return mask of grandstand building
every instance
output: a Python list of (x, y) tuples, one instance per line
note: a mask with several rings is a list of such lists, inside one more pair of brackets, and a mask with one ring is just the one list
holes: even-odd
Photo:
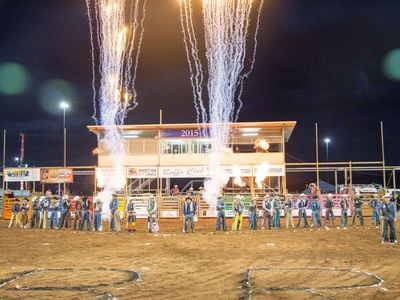
[[(182, 191), (191, 186), (200, 186), (202, 181), (207, 177), (207, 168), (210, 158), (211, 143), (208, 131), (210, 124), (187, 123), (189, 124), (156, 124), (124, 125), (120, 127), (123, 135), (127, 154), (124, 158), (124, 166), (126, 167), (127, 193), (131, 195), (139, 192), (154, 191), (159, 195), (165, 194), (176, 181), (185, 182), (180, 185)], [(224, 172), (233, 177), (236, 169), (240, 169), (240, 176), (246, 184), (248, 192), (256, 188), (253, 181), (262, 162), (267, 162), (269, 167), (267, 177), (264, 181), (264, 187), (274, 189), (283, 194), (286, 189), (285, 158), (285, 144), (289, 139), (296, 125), (296, 121), (286, 121), (282, 122), (245, 122), (231, 123), (231, 132), (228, 148), (224, 150), (222, 165)], [(112, 168), (112, 157), (106, 150), (104, 146), (104, 126), (88, 126), (89, 130), (97, 135), (98, 145), (96, 152), (98, 156), (98, 168), (106, 172)], [(226, 187), (234, 189), (234, 185), (231, 179)]]

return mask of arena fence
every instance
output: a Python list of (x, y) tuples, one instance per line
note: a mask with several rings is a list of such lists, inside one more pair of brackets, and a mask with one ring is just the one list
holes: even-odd
[[(186, 195), (179, 196), (161, 196), (157, 197), (159, 218), (183, 218), (182, 208)], [(129, 196), (127, 199), (123, 197), (118, 197), (119, 203), (119, 209), (122, 218), (124, 218), (126, 201), (134, 201), (137, 218), (147, 218), (147, 210), (148, 194)], [(216, 218), (216, 213), (215, 207), (206, 202), (200, 195), (194, 195), (193, 200), (197, 205), (197, 214), (198, 218)], [(3, 219), (9, 220), (11, 216), (11, 207), (17, 198), (14, 198), (4, 197), (3, 204)], [(227, 217), (233, 217), (233, 202), (236, 194), (226, 194), (225, 197), (226, 208), (225, 212)], [(363, 216), (372, 216), (372, 211), (368, 204), (374, 195), (362, 195), (361, 198), (364, 202), (363, 209)], [(243, 214), (246, 218), (249, 214), (249, 208), (252, 197), (252, 194), (241, 194), (242, 198), (241, 200), (245, 207)], [(340, 200), (341, 194), (332, 194), (334, 205), (333, 211), (335, 216), (341, 216)], [(293, 204), (293, 217), (298, 217), (297, 199), (301, 196), (297, 194), (292, 194)], [(257, 199), (258, 215), (262, 217), (262, 212), (261, 208), (264, 195), (258, 195)], [(327, 195), (323, 193), (320, 197), (322, 213), (323, 217), (325, 214), (325, 206)], [(71, 207), (70, 211), (73, 218), (75, 210), (75, 202), (71, 195)], [(352, 199), (350, 197), (348, 215), (351, 216), (353, 211)], [(32, 197), (27, 197), (30, 205), (28, 215), (31, 216)], [(93, 214), (93, 200), (91, 196), (89, 198), (91, 202), (90, 210)], [(306, 195), (308, 202), (310, 207), (311, 195)], [(308, 207), (306, 211), (308, 216), (311, 216), (311, 211)], [(285, 216), (285, 210), (281, 209), (281, 217)], [(62, 208), (58, 207), (58, 214), (61, 215)], [(282, 205), (284, 200), (281, 196)]]

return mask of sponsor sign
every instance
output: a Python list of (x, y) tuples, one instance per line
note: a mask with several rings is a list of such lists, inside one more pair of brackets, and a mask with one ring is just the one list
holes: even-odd
[(53, 168), (40, 168), (40, 179), (41, 183), (72, 183), (73, 181), (73, 169)]
[(196, 128), (192, 128), (190, 129), (169, 130), (167, 130), (161, 131), (161, 137), (164, 138), (190, 138), (197, 137), (195, 138), (202, 137), (209, 137), (209, 133), (208, 129)]
[[(174, 166), (172, 167), (160, 167), (159, 172), (160, 178), (194, 178), (209, 177), (209, 170), (208, 166)], [(251, 176), (252, 172), (252, 166), (239, 166), (240, 176)], [(228, 176), (233, 177), (234, 175), (234, 166), (222, 166), (220, 170)]]
[(38, 168), (6, 168), (4, 174), (5, 174), (4, 181), (9, 182), (32, 181), (39, 181), (40, 179), (40, 169)]
[[(269, 165), (268, 171), (266, 174), (266, 176), (270, 177), (273, 176), (284, 176), (285, 172), (284, 166), (282, 165)], [(256, 176), (259, 166), (253, 166), (253, 172), (254, 176)], [(247, 176), (251, 176), (251, 173), (250, 175)]]
[(136, 218), (141, 219), (147, 219), (148, 215), (147, 208), (148, 201), (147, 199), (149, 198), (137, 197), (128, 197), (128, 203), (132, 198), (135, 206)]
[(130, 178), (157, 178), (157, 167), (128, 167), (127, 170), (127, 177)]

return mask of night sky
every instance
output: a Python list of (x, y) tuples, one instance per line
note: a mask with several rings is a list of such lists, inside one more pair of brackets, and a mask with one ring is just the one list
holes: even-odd
[[(238, 121), (275, 121), (294, 120), (298, 123), (287, 146), (287, 161), (314, 161), (314, 125), (318, 121), (320, 133), (321, 159), (325, 159), (323, 138), (329, 136), (332, 141), (329, 147), (329, 159), (335, 161), (376, 161), (381, 159), (379, 122), (384, 120), (386, 159), (389, 165), (400, 164), (399, 151), (400, 84), (392, 73), (385, 73), (383, 66), (390, 53), (400, 47), (400, 1), (352, 0), (337, 1), (309, 0), (266, 0), (263, 8), (255, 68), (245, 85), (244, 105)], [(10, 62), (25, 66), (28, 75), (25, 88), (17, 92), (0, 94), (0, 127), (7, 130), (7, 166), (15, 166), (14, 157), (19, 155), (19, 132), (25, 133), (25, 163), (38, 166), (62, 165), (63, 156), (62, 135), (62, 111), (58, 106), (62, 97), (67, 97), (71, 107), (66, 116), (68, 135), (68, 165), (94, 165), (97, 159), (91, 153), (96, 146), (96, 138), (85, 127), (93, 122), (89, 28), (84, 0), (0, 0), (0, 68)], [(158, 123), (159, 108), (164, 111), (163, 122), (168, 123), (195, 122), (196, 118), (179, 18), (179, 2), (175, 0), (148, 0), (144, 39), (138, 70), (137, 87), (139, 106), (129, 113), (126, 124)], [(392, 62), (399, 62), (394, 55), (390, 61), (392, 70), (400, 69)]]

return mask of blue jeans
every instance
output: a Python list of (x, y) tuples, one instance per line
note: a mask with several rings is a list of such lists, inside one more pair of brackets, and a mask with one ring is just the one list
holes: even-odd
[(341, 223), (342, 227), (346, 227), (348, 224), (348, 215), (347, 208), (346, 210), (342, 210), (341, 213)]
[(69, 210), (63, 210), (62, 213), (59, 223), (59, 226), (57, 227), (62, 228), (64, 225), (65, 222), (65, 228), (69, 228), (70, 226), (70, 222), (71, 214)]
[(379, 226), (381, 222), (380, 221), (380, 214), (378, 209), (373, 209), (372, 214), (372, 225)]
[(272, 221), (273, 225), (273, 228), (280, 228), (280, 209), (274, 209), (273, 222)]
[(218, 232), (221, 228), (221, 224), (222, 226), (223, 231), (227, 231), (227, 226), (226, 222), (225, 211), (223, 210), (219, 211), (218, 210), (217, 215), (216, 229)]
[(193, 218), (193, 214), (187, 214), (184, 216), (185, 218), (184, 231), (187, 232), (187, 227), (189, 220), (191, 223), (191, 229), (193, 233), (195, 231), (195, 227)]
[(87, 223), (87, 231), (90, 231), (91, 227), (90, 212), (89, 210), (84, 210), (83, 212), (83, 216), (81, 221), (80, 224), (80, 228), (78, 228), (82, 231), (84, 226), (85, 220)]
[(95, 231), (99, 231), (102, 226), (102, 213), (100, 210), (99, 212), (95, 212), (94, 215), (94, 227)]
[(364, 221), (363, 223), (363, 218), (362, 209), (360, 208), (355, 208), (355, 209), (353, 217), (352, 225), (355, 225), (355, 222), (357, 215), (360, 219), (360, 225), (363, 225)]
[[(397, 241), (396, 231), (394, 221), (394, 219), (385, 217), (384, 219), (383, 226), (382, 240), (385, 242), (389, 242), (393, 243), (396, 239)], [(390, 229), (390, 233), (389, 235), (389, 230), (387, 229)]]
[(321, 216), (320, 211), (313, 211), (312, 214), (312, 224), (316, 227), (321, 227), (322, 225), (321, 220)]
[(255, 212), (251, 212), (249, 217), (250, 229), (251, 230), (256, 230), (257, 228), (257, 217)]
[(53, 210), (50, 215), (50, 228), (53, 229), (57, 229), (58, 227), (58, 222), (57, 211)]
[(301, 218), (302, 219), (304, 220), (304, 227), (308, 227), (307, 217), (306, 210), (305, 208), (300, 208), (299, 211), (298, 222), (297, 227), (299, 227), (301, 222)]
[(266, 222), (268, 225), (268, 229), (272, 229), (271, 228), (272, 217), (269, 211), (263, 211), (262, 224), (262, 229), (265, 230), (266, 228)]

